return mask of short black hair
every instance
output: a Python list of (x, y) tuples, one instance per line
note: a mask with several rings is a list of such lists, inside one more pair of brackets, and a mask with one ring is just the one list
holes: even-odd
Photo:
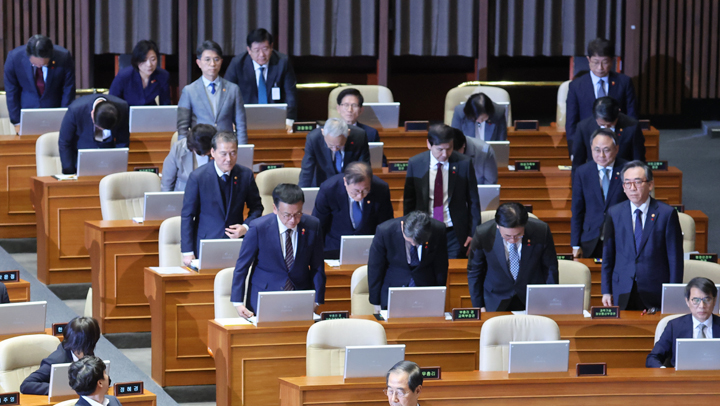
[(237, 148), (238, 142), (237, 137), (234, 133), (227, 131), (218, 132), (212, 137), (211, 146), (213, 150), (217, 150), (219, 143), (234, 143)]
[(136, 71), (139, 64), (144, 63), (147, 59), (147, 55), (149, 51), (154, 51), (159, 62), (160, 55), (159, 50), (156, 43), (151, 40), (140, 40), (133, 49), (131, 59), (131, 64)]
[(618, 145), (618, 141), (617, 136), (614, 131), (608, 128), (598, 128), (591, 134), (590, 141), (591, 146), (593, 141), (596, 137), (600, 136), (604, 136), (608, 137), (612, 139), (613, 145)]
[(48, 37), (40, 34), (36, 34), (31, 37), (28, 41), (26, 45), (26, 55), (29, 57), (48, 58), (52, 58), (53, 54), (53, 45), (52, 40)]
[(413, 211), (406, 216), (403, 225), (403, 234), (408, 238), (412, 239), (416, 246), (417, 245), (422, 244), (428, 240), (431, 234), (431, 218), (428, 213), (420, 211)]
[(85, 355), (93, 355), (95, 347), (101, 335), (99, 324), (94, 318), (88, 317), (74, 317), (68, 324), (65, 330), (62, 344), (64, 349), (74, 352), (81, 352)]
[(214, 126), (207, 124), (198, 124), (190, 130), (187, 135), (187, 149), (199, 155), (203, 156), (208, 154), (212, 147), (212, 141), (217, 131)]
[(602, 38), (596, 38), (589, 43), (587, 49), (587, 56), (590, 57), (596, 56), (603, 57), (611, 57), (611, 58), (615, 56), (614, 47), (612, 43), (606, 39)]
[(282, 183), (275, 187), (272, 193), (273, 201), (276, 208), (278, 207), (280, 202), (291, 205), (296, 204), (300, 202), (304, 203), (305, 202), (303, 190), (296, 184)]
[(526, 209), (521, 203), (515, 202), (508, 202), (499, 206), (495, 214), (495, 221), (498, 226), (509, 228), (524, 227), (528, 221), (528, 214)]
[(717, 296), (718, 290), (713, 281), (707, 278), (703, 277), (695, 277), (689, 281), (685, 288), (685, 298), (689, 300), (691, 291), (692, 288), (696, 288), (705, 294), (710, 295), (714, 298), (718, 297)]
[(94, 109), (94, 124), (98, 127), (105, 130), (110, 130), (116, 127), (119, 122), (119, 112), (115, 104), (106, 100), (98, 103)]
[(453, 127), (450, 127), (452, 132), (453, 132), (454, 137), (453, 138), (453, 150), (457, 150), (458, 151), (464, 147), (466, 146), (467, 142), (466, 138), (463, 132), (460, 130)]
[(360, 92), (360, 91), (355, 88), (346, 88), (339, 93), (337, 97), (337, 105), (341, 105), (342, 104), (342, 100), (347, 96), (354, 96), (358, 98), (359, 106), (362, 107), (364, 102), (364, 98)]
[(463, 111), (468, 119), (475, 121), (479, 117), (485, 113), (490, 119), (495, 113), (494, 105), (491, 99), (485, 93), (477, 93), (470, 96), (465, 104)]
[(605, 121), (610, 123), (614, 122), (618, 119), (620, 111), (620, 105), (614, 98), (606, 96), (598, 98), (593, 102), (593, 115), (595, 119), (601, 119)]
[(404, 372), (408, 374), (408, 386), (411, 391), (414, 392), (418, 386), (422, 385), (423, 381), (423, 377), (419, 366), (415, 363), (411, 361), (402, 360), (395, 364), (388, 372), (386, 376), (386, 385), (389, 379), (389, 375), (394, 372)]
[(444, 124), (436, 124), (429, 127), (428, 132), (428, 140), (431, 146), (452, 143), (454, 139), (454, 131), (452, 131), (452, 127), (450, 127)]
[(348, 185), (366, 181), (367, 180), (371, 180), (373, 175), (371, 166), (365, 162), (359, 161), (354, 161), (347, 165), (344, 170), (344, 178)]
[(197, 47), (196, 53), (197, 59), (201, 59), (203, 52), (207, 50), (214, 51), (222, 59), (222, 50), (219, 44), (211, 40), (205, 40), (202, 44)]
[(72, 363), (68, 370), (68, 375), (70, 387), (80, 396), (88, 396), (95, 392), (97, 386), (97, 382), (103, 379), (106, 368), (105, 364), (100, 358), (90, 355), (82, 358)]
[(249, 33), (246, 39), (247, 47), (251, 47), (252, 43), (256, 42), (261, 43), (266, 41), (270, 44), (273, 44), (273, 38), (272, 34), (263, 28), (259, 28), (254, 30)]
[(644, 169), (647, 181), (653, 181), (653, 175), (652, 171), (647, 164), (639, 160), (634, 160), (625, 164), (621, 171), (621, 179), (624, 183), (625, 180), (624, 175), (627, 170), (634, 168), (639, 167)]

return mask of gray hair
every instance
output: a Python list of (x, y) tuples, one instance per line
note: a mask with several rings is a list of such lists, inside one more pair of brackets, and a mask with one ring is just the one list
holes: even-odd
[(214, 135), (212, 139), (212, 149), (217, 150), (219, 143), (234, 143), (237, 148), (238, 142), (237, 137), (234, 133), (225, 131), (219, 132)]
[(347, 136), (348, 128), (347, 124), (343, 120), (336, 118), (327, 119), (323, 128), (323, 135), (333, 137), (343, 136)]
[(623, 168), (621, 172), (621, 179), (624, 183), (625, 179), (624, 174), (628, 169), (637, 168), (635, 167), (643, 168), (645, 173), (646, 179), (648, 181), (653, 181), (653, 174), (651, 169), (643, 162), (639, 160), (635, 160), (627, 163)]

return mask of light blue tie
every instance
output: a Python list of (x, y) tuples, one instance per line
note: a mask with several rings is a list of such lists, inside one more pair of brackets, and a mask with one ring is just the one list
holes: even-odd
[(267, 92), (266, 81), (264, 77), (264, 67), (259, 67), (260, 73), (258, 84), (258, 104), (268, 104)]
[(517, 249), (517, 244), (509, 244), (509, 250), (508, 254), (509, 260), (509, 268), (514, 280), (518, 280), (517, 279), (519, 272), (519, 257)]
[(604, 88), (604, 80), (602, 79), (600, 79), (598, 83), (597, 96), (597, 98), (604, 97), (608, 96), (607, 95)]
[(602, 189), (604, 198), (606, 201), (608, 192), (610, 180), (609, 181), (610, 173), (610, 169), (606, 168), (602, 170), (603, 175), (602, 182)]
[(213, 82), (212, 81), (209, 85), (211, 89), (211, 93), (213, 96), (216, 92), (216, 89), (215, 88), (216, 84)]

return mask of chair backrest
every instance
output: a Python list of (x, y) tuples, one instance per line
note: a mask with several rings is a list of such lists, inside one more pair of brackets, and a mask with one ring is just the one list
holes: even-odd
[(654, 343), (657, 343), (662, 335), (669, 321), (682, 316), (685, 314), (672, 314), (674, 315), (669, 315), (661, 319), (658, 323), (656, 327), (654, 341)]
[(6, 102), (6, 94), (0, 94), (0, 135), (16, 135), (14, 124), (13, 126), (9, 117), (9, 113)]
[(59, 153), (58, 138), (59, 140), (59, 132), (50, 132), (42, 135), (36, 140), (36, 168), (37, 176), (50, 176), (62, 173), (62, 166)]
[(0, 94), (0, 118), (9, 118), (9, 111), (7, 107), (7, 103), (6, 94), (2, 93), (4, 94)]
[(100, 182), (99, 187), (100, 202), (103, 220), (129, 220), (135, 217), (143, 217), (144, 195), (147, 192), (160, 192), (161, 188), (161, 184), (159, 176), (150, 172), (123, 172), (105, 176)]
[(306, 344), (306, 376), (334, 376), (343, 375), (345, 360), (345, 347), (361, 345), (387, 345), (386, 336), (383, 326), (371, 320), (353, 319), (341, 319), (337, 320), (326, 320), (315, 324), (308, 329)]
[(264, 209), (263, 215), (265, 215), (273, 212), (273, 204), (272, 193), (274, 189), (278, 184), (285, 183), (297, 184), (299, 182), (300, 168), (278, 168), (264, 171), (258, 174), (256, 178), (256, 182)]
[(588, 311), (590, 307), (591, 289), (591, 272), (587, 266), (580, 262), (565, 260), (558, 260), (559, 284), (582, 284), (585, 286), (584, 291), (584, 309)]
[(685, 260), (684, 262), (683, 283), (687, 284), (692, 279), (695, 277), (704, 277), (710, 279), (716, 284), (720, 284), (720, 264), (694, 260)]
[(509, 341), (550, 341), (559, 340), (560, 336), (559, 327), (555, 321), (544, 316), (526, 315), (509, 315), (493, 317), (485, 321), (481, 330), (479, 359), (480, 363), (479, 371), (507, 371), (509, 359)]
[(58, 338), (50, 335), (42, 334), (35, 335), (26, 335), (13, 337), (0, 342), (0, 386), (7, 392), (19, 392), (20, 386), (26, 377), (39, 368), (41, 361), (52, 353), (56, 349), (60, 342)]
[(183, 266), (183, 259), (181, 249), (181, 217), (177, 216), (166, 219), (162, 222), (159, 231), (158, 241), (159, 267)]
[(694, 219), (689, 215), (685, 213), (678, 213), (679, 220), (683, 236), (683, 252), (690, 252), (695, 251), (696, 230), (695, 225)]
[(564, 129), (566, 122), (566, 117), (567, 113), (566, 102), (569, 89), (570, 80), (564, 82), (559, 86), (557, 96), (556, 121), (556, 127), (559, 129)]
[(171, 138), (171, 142), (170, 146), (174, 145), (178, 140), (178, 133), (179, 132), (175, 131), (172, 136)]
[(234, 266), (220, 270), (216, 275), (214, 281), (214, 312), (215, 318), (234, 318), (239, 317), (237, 310), (232, 304), (230, 299), (232, 290), (232, 285)]
[(86, 317), (93, 317), (92, 301), (93, 295), (92, 287), (90, 287), (86, 296), (85, 304), (84, 309), (83, 316)]
[(367, 265), (363, 265), (354, 271), (351, 278), (351, 315), (372, 315), (374, 312), (374, 306), (369, 301), (369, 287), (367, 273)]
[[(447, 125), (451, 125), (455, 107), (461, 103), (465, 103), (471, 95), (477, 93), (485, 93), (494, 103), (503, 102), (511, 102), (510, 97), (508, 92), (502, 88), (491, 86), (459, 86), (452, 89), (446, 94), (444, 114), (444, 123)], [(512, 105), (509, 106), (507, 125), (512, 127)]]
[[(486, 222), (489, 221), (494, 220), (496, 212), (496, 210), (487, 210), (481, 212), (481, 224)], [(535, 219), (539, 219), (537, 216), (532, 213), (528, 213), (528, 216)]]
[(386, 87), (378, 85), (351, 85), (349, 86), (341, 86), (337, 87), (331, 91), (328, 97), (328, 118), (341, 118), (337, 111), (337, 97), (341, 91), (347, 88), (356, 88), (362, 95), (365, 103), (390, 103), (394, 102), (392, 92)]

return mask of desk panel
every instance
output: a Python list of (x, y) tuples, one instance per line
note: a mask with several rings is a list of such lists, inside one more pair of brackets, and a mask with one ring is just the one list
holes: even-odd
[[(155, 394), (145, 389), (142, 395), (133, 395), (123, 396), (117, 399), (125, 406), (129, 405), (134, 406), (156, 406), (157, 402)], [(32, 395), (20, 394), (20, 404), (30, 406), (50, 406), (61, 402), (48, 402), (48, 395)], [(110, 396), (114, 394), (114, 385), (109, 392)]]
[(27, 281), (21, 279), (17, 282), (4, 283), (11, 303), (20, 302), (26, 302), (30, 301), (30, 283)]

